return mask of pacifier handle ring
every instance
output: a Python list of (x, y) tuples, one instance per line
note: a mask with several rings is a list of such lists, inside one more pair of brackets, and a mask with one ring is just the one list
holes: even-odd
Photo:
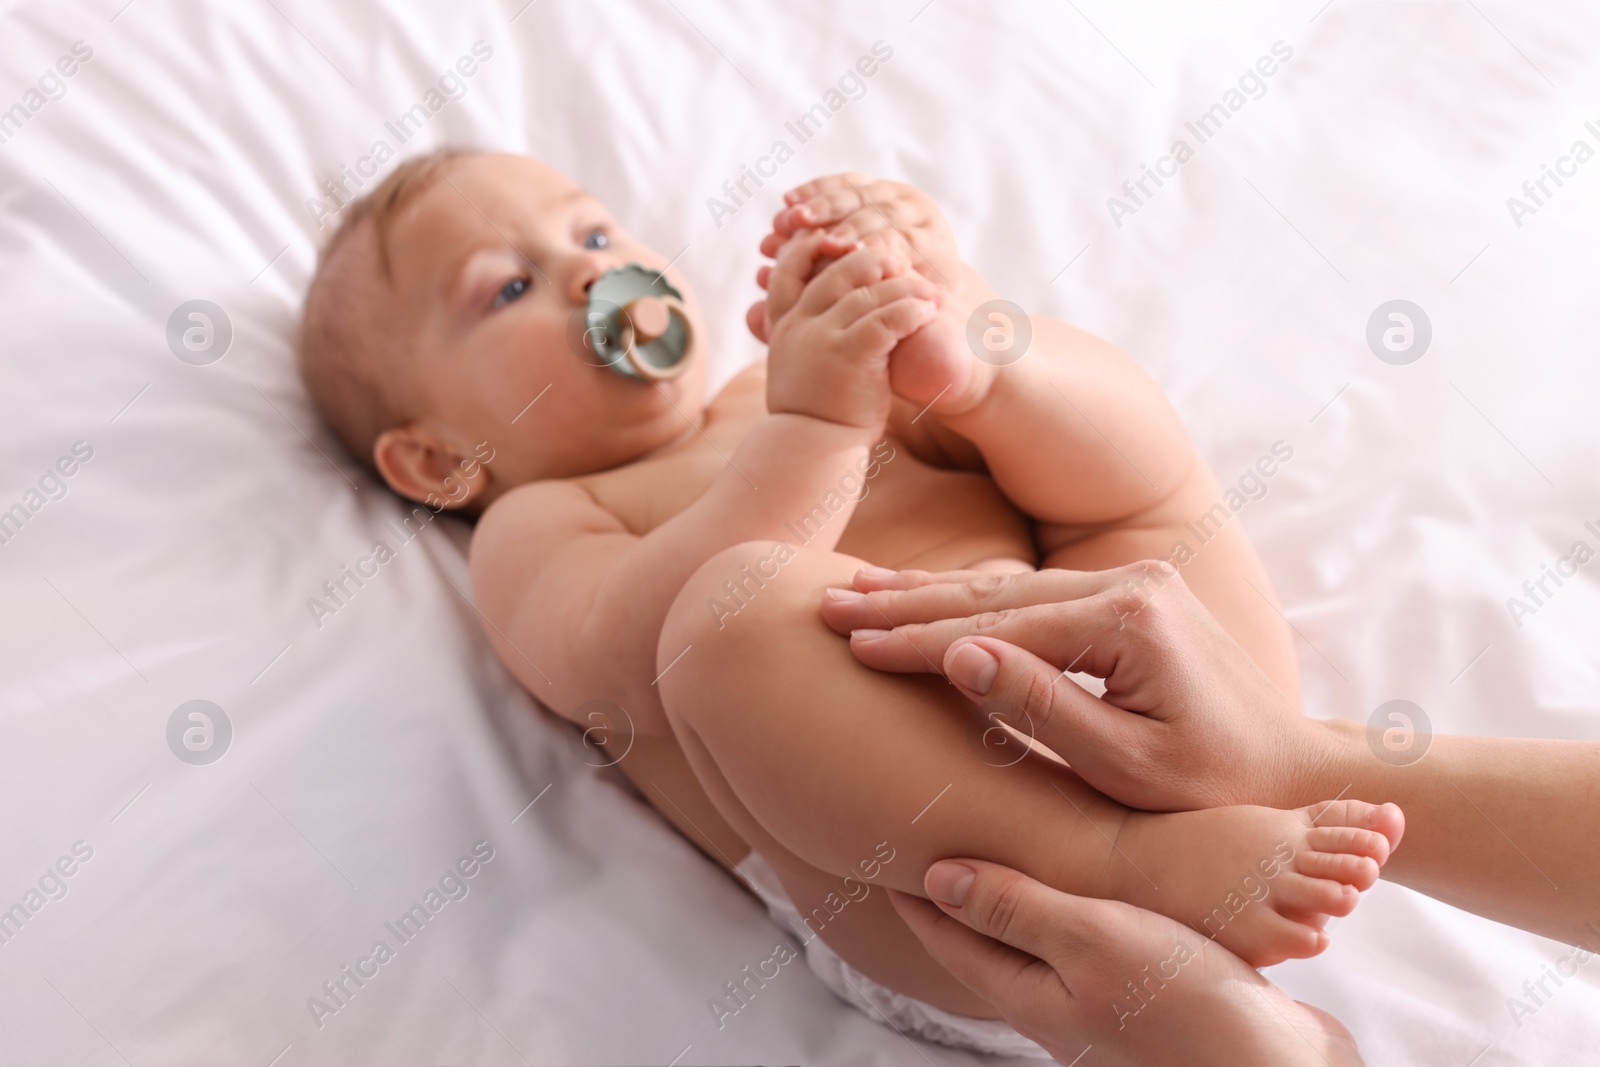
[(638, 354), (633, 323), (625, 310), (621, 317), (621, 346), (630, 366), (642, 377), (650, 381), (665, 381), (676, 377), (686, 369), (689, 362), (689, 354), (695, 338), (686, 310), (680, 302), (669, 297), (657, 297), (666, 307), (670, 315), (675, 315), (681, 323), (685, 334), (684, 347), (684, 356), (671, 366), (663, 368), (652, 365)]

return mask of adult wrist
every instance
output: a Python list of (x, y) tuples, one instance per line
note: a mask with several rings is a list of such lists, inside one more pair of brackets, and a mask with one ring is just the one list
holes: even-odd
[(1275, 806), (1292, 808), (1340, 797), (1363, 799), (1353, 788), (1357, 783), (1356, 770), (1361, 753), (1365, 748), (1365, 731), (1359, 724), (1337, 719), (1309, 719), (1304, 719), (1290, 747), (1290, 757)]

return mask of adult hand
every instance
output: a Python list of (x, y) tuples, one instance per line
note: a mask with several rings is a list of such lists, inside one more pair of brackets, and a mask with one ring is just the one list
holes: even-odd
[(1019, 1032), (1042, 1045), (1062, 1064), (1074, 1064), (1089, 1045), (1096, 1050), (1091, 1062), (1137, 1065), (1184, 1063), (1196, 1067), (1358, 1067), (1363, 1063), (1353, 1038), (1336, 1018), (1295, 1001), (1229, 952), (1171, 919), (1124, 903), (1065, 895), (1010, 869), (975, 860), (945, 860), (930, 866), (924, 888), (934, 903), (890, 890), (894, 907), (935, 958), (978, 995), (990, 1001)]
[[(1188, 590), (1175, 568), (1162, 562), (1148, 561), (1098, 573), (1057, 570), (1012, 574), (862, 570), (852, 590), (829, 589), (821, 610), (827, 624), (851, 637), (851, 649), (860, 662), (884, 671), (941, 672), (987, 713), (1060, 754), (1087, 783), (1120, 802), (1147, 810), (1180, 810), (1243, 803), (1296, 807), (1306, 779), (1326, 763), (1327, 730), (1303, 716)], [(1095, 697), (1065, 676), (1065, 669), (1104, 678), (1105, 696)]]

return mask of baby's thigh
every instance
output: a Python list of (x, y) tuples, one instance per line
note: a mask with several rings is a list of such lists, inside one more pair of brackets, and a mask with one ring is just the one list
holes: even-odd
[[(971, 710), (948, 685), (925, 676), (891, 676), (864, 668), (852, 658), (845, 640), (822, 624), (817, 606), (826, 587), (846, 585), (863, 562), (850, 556), (755, 542), (721, 553), (688, 583), (668, 618), (658, 653), (659, 684), (669, 719), (700, 784), (729, 825), (770, 864), (807, 926), (796, 937), (819, 935), (841, 958), (880, 983), (953, 1012), (993, 1017), (995, 1012), (934, 961), (889, 905), (885, 886), (919, 889), (925, 859), (904, 838), (905, 829), (950, 778), (921, 780), (903, 757), (905, 748), (922, 745), (903, 731), (940, 733), (947, 725), (953, 696), (963, 722)], [(925, 723), (897, 722), (887, 734), (881, 722), (850, 729), (850, 717), (892, 705), (921, 705)]]
[(658, 651), (659, 686), (665, 711), (699, 776), (718, 771), (738, 798), (785, 846), (814, 865), (843, 875), (883, 837), (878, 823), (903, 826), (951, 782), (953, 773), (979, 754), (972, 706), (938, 674), (888, 674), (863, 667), (851, 654), (847, 640), (829, 629), (820, 618), (820, 602), (828, 586), (847, 586), (862, 561), (839, 553), (809, 551), (782, 544), (750, 543), (720, 553), (690, 579), (667, 617)]

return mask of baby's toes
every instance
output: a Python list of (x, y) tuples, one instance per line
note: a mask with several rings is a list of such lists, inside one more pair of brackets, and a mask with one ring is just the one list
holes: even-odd
[(1369, 858), (1380, 867), (1386, 862), (1391, 851), (1388, 839), (1380, 832), (1345, 826), (1330, 826), (1320, 825), (1307, 830), (1305, 838), (1306, 847), (1315, 852), (1352, 855)]
[[(1359, 890), (1354, 886), (1337, 880), (1291, 872), (1281, 874), (1273, 890), (1274, 906), (1279, 913), (1302, 922), (1324, 919), (1328, 916), (1342, 917), (1350, 914), (1359, 903)], [(1313, 925), (1322, 926), (1322, 921), (1315, 921)]]
[(1329, 937), (1319, 924), (1289, 917), (1270, 910), (1264, 912), (1255, 919), (1250, 935), (1239, 938), (1239, 943), (1226, 946), (1253, 966), (1260, 967), (1273, 965), (1291, 959), (1307, 959), (1322, 953), (1329, 945)]
[(1324, 879), (1352, 887), (1358, 891), (1365, 891), (1375, 884), (1379, 876), (1379, 862), (1370, 856), (1346, 851), (1307, 851), (1297, 856), (1295, 868), (1300, 874), (1316, 879)]
[(1300, 809), (1302, 814), (1309, 816), (1311, 825), (1325, 827), (1351, 827), (1374, 831), (1385, 837), (1391, 849), (1399, 844), (1404, 831), (1404, 818), (1401, 809), (1393, 803), (1375, 805), (1363, 801), (1342, 799), (1313, 805)]

